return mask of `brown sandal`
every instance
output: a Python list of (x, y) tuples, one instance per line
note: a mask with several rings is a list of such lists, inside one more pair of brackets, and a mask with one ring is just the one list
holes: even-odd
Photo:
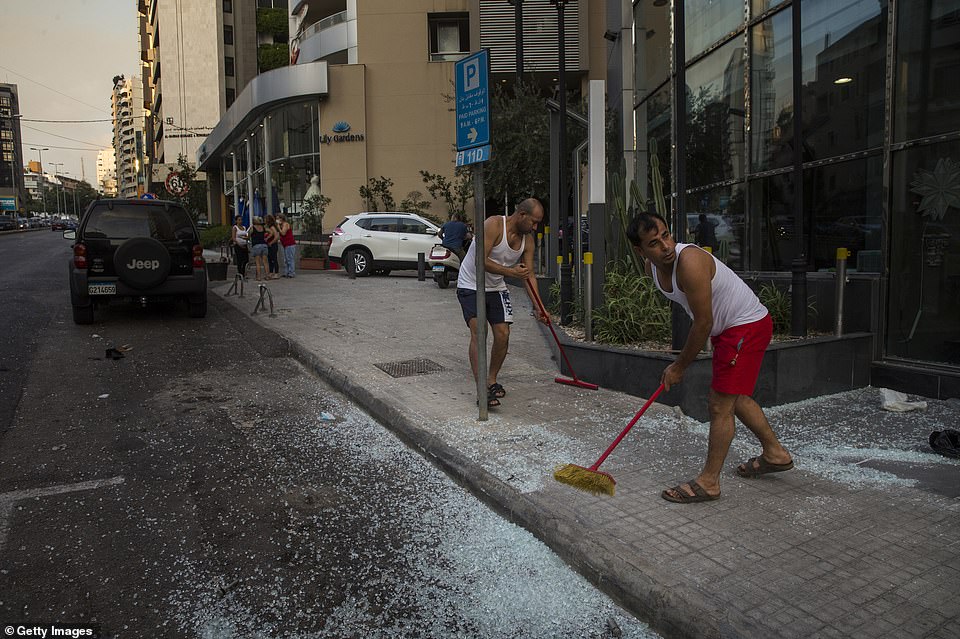
[[(711, 495), (701, 486), (694, 479), (684, 484), (680, 484), (672, 488), (665, 490), (661, 493), (661, 497), (666, 500), (675, 503), (695, 503), (715, 500), (719, 499), (720, 495)], [(692, 495), (682, 488), (686, 484), (693, 493)]]

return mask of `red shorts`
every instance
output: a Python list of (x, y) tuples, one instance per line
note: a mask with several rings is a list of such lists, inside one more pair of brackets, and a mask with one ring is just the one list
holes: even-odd
[(720, 393), (752, 396), (757, 381), (764, 353), (771, 340), (773, 324), (769, 314), (758, 321), (729, 328), (722, 333), (711, 338), (713, 349), (713, 357), (712, 361), (713, 373), (711, 388)]

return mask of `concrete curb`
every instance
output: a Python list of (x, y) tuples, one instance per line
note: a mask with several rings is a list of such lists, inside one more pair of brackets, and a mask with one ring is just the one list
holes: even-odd
[[(438, 437), (417, 427), (396, 404), (371, 392), (353, 381), (348, 374), (323, 361), (299, 343), (287, 339), (243, 313), (218, 295), (217, 306), (231, 322), (243, 322), (261, 338), (265, 354), (291, 356), (331, 386), (349, 397), (408, 446), (416, 450), (461, 486), (509, 521), (526, 529), (547, 545), (584, 578), (630, 612), (666, 636), (693, 639), (734, 639), (763, 636), (760, 626), (736, 612), (723, 610), (704, 593), (681, 584), (657, 567), (647, 563), (630, 565), (592, 538), (586, 527), (577, 522), (556, 517), (482, 468)], [(552, 336), (545, 334), (544, 338), (552, 341)]]

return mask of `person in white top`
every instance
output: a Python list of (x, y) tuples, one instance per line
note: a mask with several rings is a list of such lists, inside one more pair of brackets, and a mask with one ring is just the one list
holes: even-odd
[[(510, 216), (491, 216), (484, 221), (485, 293), (486, 318), (492, 329), (493, 341), (487, 375), (488, 407), (497, 407), (506, 393), (502, 385), (497, 382), (497, 377), (507, 354), (513, 305), (503, 276), (510, 276), (521, 280), (530, 279), (533, 287), (525, 286), (535, 309), (543, 307), (534, 297), (536, 289), (533, 267), (534, 245), (527, 237), (535, 232), (544, 217), (543, 207), (537, 199), (529, 198), (522, 201)], [(457, 294), (465, 321), (470, 328), (469, 357), (475, 382), (478, 374), (477, 369), (478, 348), (477, 339), (477, 299), (476, 254), (478, 242), (473, 241), (461, 265), (457, 285)], [(545, 323), (548, 317), (536, 309), (537, 319)]]
[(663, 491), (660, 496), (671, 502), (690, 503), (717, 499), (720, 495), (720, 473), (735, 432), (735, 417), (745, 424), (761, 442), (762, 453), (737, 466), (737, 475), (750, 478), (793, 469), (792, 457), (779, 441), (760, 406), (752, 398), (764, 353), (772, 337), (772, 321), (767, 310), (752, 291), (735, 273), (709, 253), (694, 245), (675, 242), (663, 218), (656, 214), (643, 212), (635, 216), (628, 226), (626, 233), (635, 250), (645, 261), (645, 268), (660, 292), (683, 307), (693, 322), (684, 346), (674, 362), (664, 370), (660, 380), (666, 391), (682, 381), (686, 368), (696, 359), (709, 336), (713, 345), (713, 373), (708, 400), (709, 413), (711, 417), (707, 457), (703, 470), (696, 478)]

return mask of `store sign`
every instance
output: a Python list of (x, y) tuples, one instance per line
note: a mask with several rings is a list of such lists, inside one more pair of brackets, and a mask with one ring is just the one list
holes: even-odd
[(351, 127), (349, 123), (345, 121), (337, 121), (332, 128), (332, 134), (322, 134), (319, 141), (324, 144), (365, 141), (365, 135), (362, 133), (351, 133)]
[(16, 197), (0, 197), (0, 210), (7, 211), (17, 211)]

